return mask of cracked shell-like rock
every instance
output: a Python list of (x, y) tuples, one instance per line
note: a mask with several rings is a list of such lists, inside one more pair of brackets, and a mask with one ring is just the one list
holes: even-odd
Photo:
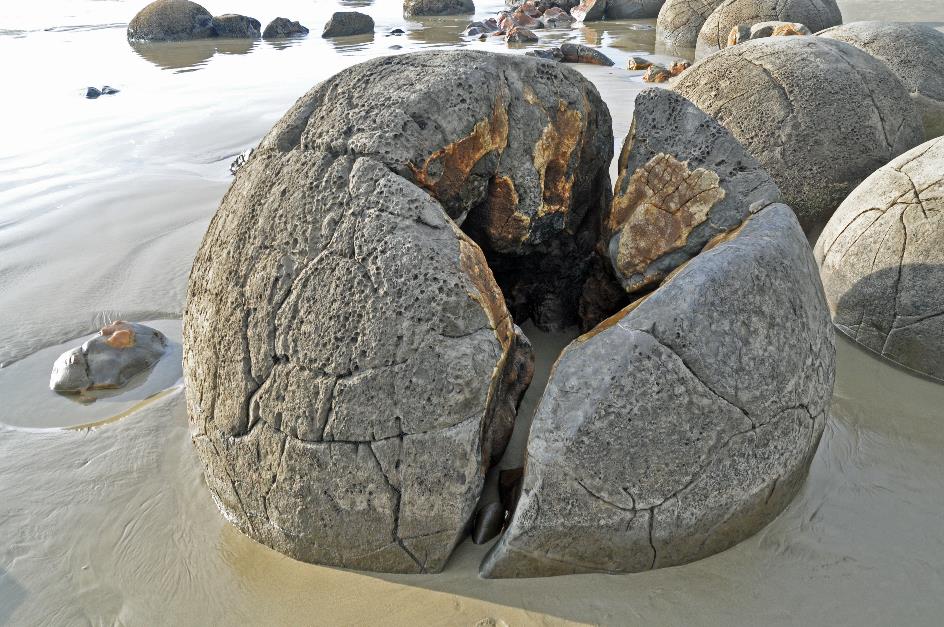
[(898, 155), (920, 143), (923, 133), (920, 115), (901, 83), (884, 64), (848, 44), (823, 38), (798, 36), (760, 39), (724, 49), (695, 64), (674, 81), (673, 88), (726, 127), (771, 175), (807, 233), (818, 232), (843, 200), (868, 175)]
[(596, 572), (634, 572), (686, 563), (722, 551), (756, 532), (786, 508), (804, 480), (823, 431), (834, 380), (835, 354), (833, 331), (813, 256), (792, 210), (776, 203), (754, 214), (739, 230), (719, 237), (648, 296), (633, 303), (567, 347), (555, 365), (531, 426), (522, 494), (505, 533), (482, 562), (484, 577), (524, 577)]
[(702, 26), (709, 16), (724, 0), (666, 0), (659, 11), (656, 24), (656, 42), (671, 52), (681, 52), (694, 50)]
[(520, 397), (531, 375), (530, 349), (513, 325), (500, 288), (481, 249), (455, 222), (478, 226), (475, 237), (492, 248), (508, 222), (517, 224), (511, 254), (544, 254), (541, 241), (551, 241), (554, 251), (579, 251), (556, 263), (578, 267), (597, 239), (595, 230), (583, 235), (580, 224), (598, 224), (607, 195), (568, 192), (607, 183), (612, 143), (608, 115), (593, 86), (572, 69), (526, 57), (452, 50), (379, 58), (347, 69), (310, 90), (279, 121), (241, 167), (213, 219), (194, 262), (184, 318), (184, 369), (193, 439), (214, 498), (225, 517), (250, 537), (302, 561), (379, 571), (424, 572), (441, 570), (473, 513), (487, 470), (502, 453)]
[(613, 201), (604, 223), (601, 245), (617, 278), (628, 293), (662, 280), (667, 274), (699, 253), (710, 238), (739, 226), (750, 213), (779, 200), (780, 194), (776, 184), (762, 167), (725, 128), (679, 94), (664, 89), (650, 88), (636, 96), (633, 122), (622, 149)]
[(839, 207), (816, 243), (815, 252), (827, 298), (837, 328), (859, 344), (891, 361), (944, 382), (944, 218), (944, 138), (937, 138), (921, 145), (895, 159), (865, 180)]

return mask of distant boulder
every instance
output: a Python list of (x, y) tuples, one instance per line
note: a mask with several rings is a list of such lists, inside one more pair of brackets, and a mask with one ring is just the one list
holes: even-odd
[(475, 8), (473, 0), (404, 0), (403, 5), (403, 12), (407, 17), (420, 16), (453, 15), (471, 14), (475, 12)]
[(302, 25), (297, 21), (293, 21), (283, 17), (277, 17), (267, 25), (262, 34), (264, 39), (269, 39), (298, 36), (306, 35), (309, 33), (309, 29)]
[(142, 9), (129, 23), (126, 36), (131, 40), (156, 41), (179, 41), (217, 37), (214, 26), (213, 17), (203, 6), (189, 0), (156, 0)]
[(348, 36), (365, 34), (374, 32), (374, 20), (368, 15), (355, 11), (347, 12), (335, 12), (326, 24), (322, 34), (322, 38)]
[(247, 16), (236, 14), (225, 14), (213, 17), (213, 26), (216, 32), (216, 36), (222, 38), (239, 38), (256, 39), (261, 36), (260, 28), (262, 24), (257, 20)]

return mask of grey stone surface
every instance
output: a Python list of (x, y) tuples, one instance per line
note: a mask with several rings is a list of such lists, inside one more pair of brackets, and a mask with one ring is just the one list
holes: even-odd
[(489, 219), (526, 225), (509, 249), (525, 255), (539, 249), (543, 237), (559, 247), (576, 236), (569, 219), (582, 210), (580, 224), (599, 221), (603, 205), (589, 207), (586, 193), (575, 194), (583, 206), (562, 205), (561, 182), (606, 188), (611, 139), (609, 114), (592, 85), (571, 68), (526, 57), (452, 50), (379, 58), (349, 68), (312, 89), (289, 110), (241, 167), (212, 222), (194, 262), (184, 319), (184, 370), (194, 444), (205, 466), (208, 485), (223, 514), (243, 532), (285, 554), (305, 561), (381, 571), (439, 571), (466, 528), (480, 494), (486, 469), (497, 460), (527, 369), (527, 347), (517, 338), (500, 290), (481, 250), (448, 216), (479, 227), (475, 237), (492, 248), (507, 232), (491, 229)]
[(212, 15), (203, 6), (188, 0), (156, 0), (143, 8), (129, 22), (127, 36), (129, 40), (144, 41), (177, 41), (216, 37), (216, 32), (214, 28)]
[(668, 273), (697, 255), (712, 237), (736, 228), (752, 213), (780, 200), (780, 192), (770, 176), (727, 130), (679, 94), (664, 89), (648, 88), (636, 97), (632, 127), (624, 142), (619, 161), (619, 174), (610, 211), (606, 218), (601, 244), (619, 281), (628, 293), (662, 280)]
[(824, 428), (835, 374), (835, 350), (833, 332), (812, 252), (792, 210), (777, 203), (755, 214), (740, 230), (698, 256), (654, 291), (569, 345), (559, 358), (535, 415), (528, 442), (527, 461), (521, 496), (507, 530), (482, 563), (484, 577), (523, 577), (595, 572), (631, 572), (682, 564), (719, 552), (755, 533), (785, 508), (804, 480)]
[(944, 135), (944, 33), (924, 24), (867, 21), (856, 22), (822, 31), (817, 35), (845, 42), (863, 50), (886, 64), (910, 92), (923, 116), (926, 139)]
[(325, 25), (322, 35), (322, 37), (333, 37), (357, 35), (370, 33), (374, 33), (374, 20), (369, 15), (355, 11), (347, 11), (343, 12), (335, 12)]
[(816, 243), (815, 252), (834, 322), (841, 331), (864, 347), (910, 369), (944, 381), (944, 210), (944, 137), (929, 141), (898, 157), (866, 179), (839, 207)]
[(608, 57), (595, 48), (581, 44), (569, 43), (561, 44), (560, 49), (562, 56), (562, 61), (570, 63), (583, 63), (607, 66), (611, 66), (615, 63)]
[(298, 22), (282, 17), (275, 17), (265, 28), (262, 35), (266, 39), (270, 39), (308, 35), (309, 29)]
[(164, 354), (167, 342), (166, 337), (158, 330), (136, 323), (118, 321), (101, 329), (99, 335), (87, 341), (82, 345), (64, 353), (55, 361), (50, 378), (50, 389), (57, 392), (80, 393), (88, 390), (118, 388), (123, 387), (134, 376), (151, 368)]
[(686, 50), (695, 48), (699, 32), (708, 17), (724, 0), (666, 0), (658, 13), (656, 27), (656, 42), (673, 50)]
[(403, 7), (404, 15), (409, 16), (421, 16), (452, 15), (471, 14), (475, 12), (475, 8), (473, 0), (403, 0)]
[(653, 18), (657, 16), (665, 0), (584, 0), (570, 10), (571, 15), (579, 21), (587, 22), (608, 19), (634, 19)]
[(699, 32), (696, 47), (696, 58), (702, 58), (726, 46), (731, 29), (739, 25), (771, 21), (799, 22), (805, 25), (813, 32), (841, 24), (842, 16), (835, 0), (724, 0), (708, 17)]
[(868, 175), (898, 155), (920, 143), (924, 134), (920, 116), (903, 85), (884, 64), (848, 44), (820, 37), (798, 36), (760, 39), (724, 49), (695, 64), (676, 79), (672, 88), (723, 124), (768, 171), (809, 234), (819, 231), (843, 199)]
[(261, 37), (261, 23), (254, 18), (237, 14), (226, 14), (213, 17), (213, 27), (217, 37), (224, 38), (239, 38), (256, 39)]

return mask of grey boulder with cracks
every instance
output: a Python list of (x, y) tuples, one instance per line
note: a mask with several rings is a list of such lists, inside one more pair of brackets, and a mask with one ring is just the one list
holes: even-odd
[(623, 573), (682, 564), (722, 551), (759, 530), (786, 507), (804, 480), (824, 428), (835, 372), (834, 338), (819, 277), (806, 239), (790, 207), (775, 203), (755, 214), (736, 230), (719, 237), (648, 296), (638, 300), (567, 347), (558, 360), (535, 415), (529, 438), (522, 494), (508, 528), (484, 560), (480, 571), (484, 577), (524, 577), (596, 572)]

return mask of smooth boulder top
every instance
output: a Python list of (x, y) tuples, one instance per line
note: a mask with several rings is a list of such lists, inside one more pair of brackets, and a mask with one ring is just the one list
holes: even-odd
[(725, 128), (679, 94), (664, 89), (648, 88), (636, 97), (632, 126), (624, 142), (619, 161), (619, 173), (610, 210), (606, 217), (601, 246), (617, 278), (628, 293), (662, 280), (667, 274), (696, 256), (711, 238), (738, 227), (750, 214), (780, 200), (780, 192), (768, 173)]
[(54, 363), (49, 386), (52, 391), (68, 393), (81, 393), (89, 390), (119, 388), (124, 386), (134, 376), (153, 367), (165, 352), (168, 339), (159, 331), (145, 325), (118, 320), (102, 328), (99, 334), (78, 347), (64, 353)]
[(403, 7), (404, 15), (408, 17), (447, 15), (456, 15), (471, 14), (475, 12), (475, 8), (473, 0), (403, 0)]
[(770, 21), (800, 22), (813, 32), (841, 24), (843, 18), (835, 0), (725, 0), (709, 15), (699, 32), (696, 47), (696, 58), (702, 58), (725, 47), (732, 28), (741, 25), (747, 25)]
[(859, 344), (891, 361), (944, 382), (944, 217), (944, 138), (935, 138), (898, 157), (867, 178), (839, 207), (816, 243), (815, 252), (830, 308), (837, 328)]
[(589, 22), (607, 19), (640, 19), (656, 17), (665, 0), (583, 0), (570, 10), (571, 15), (579, 21)]
[(146, 6), (133, 17), (128, 26), (127, 35), (129, 40), (150, 41), (177, 41), (216, 37), (216, 32), (213, 25), (213, 17), (203, 6), (189, 0), (157, 0)]
[(322, 37), (335, 37), (365, 34), (374, 32), (374, 20), (368, 15), (355, 11), (349, 11), (347, 12), (335, 12), (325, 25), (322, 35)]
[(213, 26), (217, 37), (222, 38), (250, 38), (254, 39), (261, 37), (261, 23), (257, 20), (247, 16), (236, 14), (226, 14), (213, 17)]
[(298, 22), (282, 17), (275, 17), (265, 28), (262, 35), (263, 39), (270, 39), (308, 35), (309, 29)]
[(685, 50), (694, 49), (702, 26), (709, 16), (724, 0), (666, 0), (658, 13), (656, 25), (656, 42), (670, 49)]
[(521, 203), (534, 202), (536, 211), (560, 199), (551, 193), (540, 203), (540, 184), (551, 185), (584, 168), (608, 169), (608, 155), (573, 160), (572, 169), (534, 171), (545, 155), (551, 164), (575, 139), (576, 153), (584, 142), (567, 130), (600, 134), (586, 149), (596, 153), (612, 142), (606, 109), (592, 85), (572, 69), (524, 57), (450, 50), (379, 58), (348, 68), (312, 89), (284, 115), (240, 169), (212, 221), (193, 265), (184, 320), (184, 369), (194, 445), (204, 465), (209, 488), (223, 514), (244, 533), (277, 550), (302, 561), (388, 572), (434, 572), (442, 569), (475, 509), (487, 469), (501, 455), (519, 397), (527, 383), (529, 350), (518, 338), (500, 290), (480, 248), (453, 221), (474, 207), (488, 217), (493, 209), (508, 209), (506, 191), (518, 189)]
[(484, 560), (480, 571), (484, 577), (532, 577), (597, 572), (633, 572), (682, 564), (720, 552), (760, 530), (786, 507), (802, 484), (824, 429), (835, 376), (835, 349), (833, 331), (815, 264), (807, 240), (790, 208), (776, 203), (753, 215), (740, 229), (718, 239), (644, 299), (640, 299), (568, 346), (556, 363), (531, 425), (522, 493), (508, 528)]
[(887, 67), (867, 54), (843, 42), (812, 36), (764, 38), (724, 49), (695, 64), (676, 79), (673, 88), (726, 127), (764, 167), (776, 182), (786, 202), (796, 211), (804, 230), (811, 234), (821, 229), (844, 198), (866, 177), (893, 158), (921, 142), (923, 131), (920, 115), (900, 81)]
[(847, 24), (822, 31), (819, 36), (842, 41), (861, 49), (886, 64), (911, 93), (923, 115), (926, 139), (944, 135), (944, 33), (924, 24), (866, 21)]

